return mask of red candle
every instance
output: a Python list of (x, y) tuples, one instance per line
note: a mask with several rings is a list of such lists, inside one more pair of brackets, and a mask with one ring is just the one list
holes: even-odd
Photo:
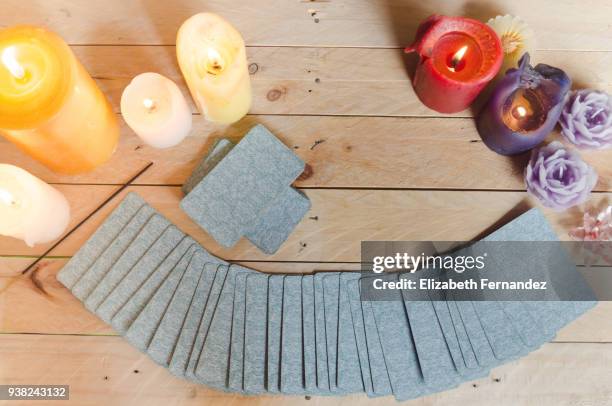
[(495, 77), (501, 66), (503, 58), (501, 42), (496, 33), (487, 25), (473, 19), (432, 15), (419, 26), (414, 43), (406, 48), (405, 52), (417, 52), (420, 57), (414, 78), (413, 85), (420, 100), (430, 108), (442, 113), (455, 113), (466, 109), (473, 101), (488, 82)]

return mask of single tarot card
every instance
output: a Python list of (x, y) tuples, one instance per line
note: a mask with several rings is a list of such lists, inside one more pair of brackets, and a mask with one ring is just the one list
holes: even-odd
[[(424, 380), (419, 367), (418, 358), (414, 344), (402, 297), (399, 291), (393, 290), (394, 297), (384, 300), (370, 301), (383, 350), (383, 355), (386, 363), (393, 393), (397, 400), (401, 401), (415, 398), (428, 393)], [(381, 275), (362, 277), (362, 290), (365, 284), (372, 286), (374, 280), (379, 279), (389, 282), (398, 282), (398, 274), (381, 274)]]
[(246, 299), (245, 330), (244, 357), (244, 390), (248, 393), (260, 394), (266, 391), (267, 332), (268, 320), (268, 287), (270, 275), (259, 273), (248, 274), (246, 281)]
[(281, 392), (284, 394), (299, 394), (304, 393), (304, 377), (302, 333), (302, 279), (302, 275), (286, 275), (284, 281), (282, 316), (281, 355), (280, 369), (281, 383)]
[(229, 359), (231, 347), (230, 343), (232, 324), (234, 295), (236, 278), (238, 274), (253, 271), (239, 265), (233, 264), (229, 267), (228, 273), (221, 291), (218, 303), (211, 321), (210, 326), (195, 368), (195, 376), (197, 381), (217, 389), (227, 389), (228, 385), (229, 367)]
[(229, 368), (229, 375), (228, 386), (231, 391), (243, 391), (244, 354), (246, 299), (246, 280), (248, 273), (241, 273), (236, 276), (233, 303), (233, 310), (230, 341)]
[(281, 342), (283, 307), (283, 295), (285, 275), (270, 275), (268, 282), (268, 310), (267, 333), (267, 359), (266, 388), (269, 393), (279, 393), (281, 384), (280, 375), (281, 349)]
[[(85, 307), (94, 313), (98, 307), (122, 280), (125, 275), (142, 259), (152, 245), (162, 236), (164, 232), (170, 225), (169, 221), (162, 216), (156, 214), (152, 216), (142, 230), (133, 240), (118, 260), (107, 272), (87, 297), (84, 302)], [(159, 260), (162, 261), (165, 252), (170, 252), (173, 247), (168, 246), (162, 248), (158, 253)]]
[(317, 377), (317, 388), (322, 392), (330, 392), (330, 378), (328, 368), (328, 362), (325, 316), (325, 306), (323, 292), (323, 278), (328, 274), (323, 272), (314, 274), (313, 278), (315, 309), (315, 329)]
[[(403, 289), (402, 294), (412, 336), (416, 350), (420, 367), (425, 383), (430, 390), (437, 391), (450, 388), (459, 384), (461, 380), (446, 342), (442, 329), (437, 320), (434, 308), (427, 291), (418, 288), (413, 290)], [(402, 273), (399, 277), (405, 280), (414, 280), (418, 284), (420, 278), (434, 277), (434, 271), (424, 270), (416, 273)]]
[(167, 307), (147, 349), (148, 355), (156, 362), (164, 367), (168, 367), (177, 342), (189, 309), (193, 301), (194, 296), (199, 284), (202, 283), (206, 285), (205, 289), (210, 287), (214, 278), (214, 273), (209, 272), (205, 274), (203, 271), (207, 257), (203, 255), (203, 251), (197, 251), (194, 255), (169, 304)]
[(139, 209), (146, 205), (145, 201), (141, 197), (134, 193), (128, 193), (121, 203), (116, 207), (102, 224), (79, 250), (62, 269), (57, 275), (57, 279), (67, 288), (71, 289), (81, 277), (94, 263), (103, 253), (117, 237), (130, 220), (135, 216)]
[(195, 255), (189, 257), (184, 257), (174, 269), (170, 273), (164, 282), (132, 324), (125, 335), (125, 338), (135, 347), (145, 353), (161, 320), (167, 309), (172, 297), (190, 264)]
[(317, 384), (316, 380), (317, 376), (316, 353), (316, 342), (314, 296), (314, 284), (313, 275), (304, 275), (302, 278), (302, 322), (303, 338), (304, 382), (306, 393), (312, 393), (317, 392)]
[(177, 227), (171, 226), (166, 229), (162, 235), (151, 247), (147, 252), (127, 273), (96, 309), (96, 313), (101, 319), (110, 324), (112, 319), (115, 315), (140, 287), (142, 284), (160, 264), (167, 259), (185, 237), (185, 236)]
[(185, 237), (177, 246), (164, 260), (157, 268), (151, 270), (150, 275), (144, 278), (128, 275), (122, 286), (131, 291), (133, 289), (127, 287), (133, 283), (133, 288), (137, 289), (113, 316), (110, 323), (115, 330), (121, 334), (124, 335), (146, 305), (151, 299), (166, 279), (172, 270), (177, 266), (179, 262), (185, 258), (190, 258), (198, 247), (197, 243), (189, 237)]
[(144, 226), (155, 214), (155, 210), (149, 206), (143, 206), (122, 230), (117, 237), (97, 259), (94, 263), (73, 286), (72, 291), (73, 295), (83, 302), (100, 282), (108, 270), (118, 261), (132, 241), (141, 231)]
[(211, 235), (217, 242), (226, 247), (232, 247), (247, 231), (251, 229), (271, 202), (295, 180), (304, 169), (304, 163), (293, 152), (262, 126), (258, 125), (253, 128), (209, 173), (181, 202), (180, 206), (191, 218)]
[(227, 139), (222, 138), (217, 140), (206, 155), (202, 159), (198, 165), (194, 170), (188, 179), (183, 185), (182, 190), (185, 195), (189, 194), (194, 187), (205, 178), (208, 174), (229, 152), (235, 145)]
[(200, 328), (205, 335), (222, 287), (227, 273), (227, 265), (212, 263), (207, 263), (204, 267), (202, 277), (208, 278), (210, 274), (214, 278), (211, 286), (207, 288), (206, 283), (199, 283), (195, 293), (193, 301), (189, 309), (169, 364), (169, 370), (175, 375), (183, 377), (187, 375), (186, 374), (191, 354), (200, 351), (194, 349), (195, 344), (201, 347), (204, 337), (196, 342)]
[(363, 392), (366, 389), (364, 384), (355, 334), (355, 329), (353, 321), (350, 303), (347, 286), (348, 281), (360, 278), (361, 274), (357, 272), (340, 272), (338, 317), (337, 372), (337, 385), (340, 390), (347, 393)]
[(249, 240), (262, 251), (267, 254), (274, 254), (286, 240), (298, 224), (310, 209), (310, 200), (301, 192), (291, 187), (287, 187), (264, 211), (255, 224), (245, 235)]

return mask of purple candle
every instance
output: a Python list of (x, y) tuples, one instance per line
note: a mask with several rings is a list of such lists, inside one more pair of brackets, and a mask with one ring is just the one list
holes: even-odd
[(502, 155), (514, 155), (531, 149), (540, 144), (553, 129), (559, 118), (563, 107), (563, 103), (571, 85), (571, 80), (562, 70), (543, 64), (538, 64), (534, 69), (529, 63), (529, 54), (525, 53), (520, 59), (518, 68), (508, 70), (505, 76), (499, 81), (477, 120), (477, 129), (482, 139), (489, 148)]

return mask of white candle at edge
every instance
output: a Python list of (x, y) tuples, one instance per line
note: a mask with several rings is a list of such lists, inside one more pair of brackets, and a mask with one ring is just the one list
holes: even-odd
[(192, 127), (192, 114), (188, 104), (177, 85), (169, 79), (157, 73), (144, 73), (135, 77), (123, 92), (121, 100), (121, 111), (124, 119), (131, 129), (146, 143), (156, 148), (167, 148), (179, 144), (189, 133)]
[(12, 165), (0, 164), (0, 234), (24, 240), (29, 247), (39, 243), (46, 243), (54, 240), (61, 236), (68, 226), (70, 219), (70, 209), (66, 198), (56, 189), (22, 169)]

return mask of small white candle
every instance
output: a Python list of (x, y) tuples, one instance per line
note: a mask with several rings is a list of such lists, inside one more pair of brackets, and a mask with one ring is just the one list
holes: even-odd
[(135, 77), (123, 92), (121, 100), (121, 111), (124, 119), (131, 129), (146, 143), (156, 148), (167, 148), (179, 144), (189, 133), (192, 127), (192, 114), (188, 104), (177, 85), (169, 79), (157, 73), (144, 73)]
[(46, 243), (54, 240), (61, 236), (68, 226), (70, 218), (70, 209), (67, 200), (59, 191), (22, 169), (9, 164), (0, 164), (0, 235), (22, 239), (30, 247), (39, 243)]

